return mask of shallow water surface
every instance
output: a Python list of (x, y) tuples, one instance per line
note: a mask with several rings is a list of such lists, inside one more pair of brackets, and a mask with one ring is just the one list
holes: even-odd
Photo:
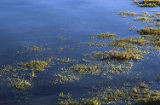
[[(0, 0), (0, 58), (0, 63), (2, 69), (5, 65), (13, 65), (20, 62), (25, 62), (30, 61), (36, 59), (44, 59), (51, 56), (59, 58), (66, 58), (75, 59), (77, 62), (63, 63), (57, 63), (57, 61), (54, 61), (55, 64), (51, 66), (44, 72), (40, 73), (36, 73), (37, 77), (31, 80), (32, 84), (31, 88), (24, 91), (19, 91), (14, 88), (11, 88), (10, 83), (11, 82), (7, 82), (7, 78), (3, 78), (3, 76), (0, 76), (1, 83), (0, 88), (0, 105), (54, 105), (58, 104), (58, 96), (60, 92), (72, 94), (75, 98), (83, 97), (88, 92), (92, 91), (92, 86), (103, 87), (117, 87), (122, 86), (123, 83), (134, 83), (134, 76), (138, 74), (141, 78), (136, 82), (141, 81), (155, 81), (155, 76), (159, 76), (159, 69), (160, 65), (158, 63), (160, 59), (152, 54), (147, 56), (141, 61), (135, 62), (135, 65), (131, 71), (130, 75), (113, 77), (110, 81), (105, 78), (94, 75), (95, 76), (89, 75), (83, 76), (80, 80), (72, 83), (60, 84), (53, 84), (54, 78), (54, 74), (58, 73), (61, 68), (66, 68), (81, 61), (84, 57), (83, 55), (87, 53), (91, 53), (95, 51), (104, 51), (110, 49), (109, 45), (103, 48), (96, 48), (88, 47), (85, 43), (92, 41), (89, 35), (93, 35), (100, 33), (115, 33), (118, 38), (137, 36), (138, 34), (137, 32), (129, 31), (129, 26), (126, 24), (129, 22), (134, 24), (135, 23), (138, 28), (144, 27), (144, 24), (137, 24), (131, 17), (127, 18), (122, 18), (119, 16), (119, 12), (124, 11), (132, 11), (137, 13), (141, 13), (143, 11), (150, 12), (154, 10), (158, 10), (160, 8), (142, 8), (138, 7), (130, 0), (13, 0)], [(39, 46), (43, 48), (49, 48), (49, 50), (35, 53), (28, 51), (24, 52), (24, 46)], [(21, 74), (15, 74), (21, 78), (29, 80), (29, 76), (19, 76)], [(157, 81), (152, 88), (157, 89), (158, 85)], [(95, 64), (97, 62), (91, 62), (91, 64)], [(8, 79), (10, 76), (8, 74)]]

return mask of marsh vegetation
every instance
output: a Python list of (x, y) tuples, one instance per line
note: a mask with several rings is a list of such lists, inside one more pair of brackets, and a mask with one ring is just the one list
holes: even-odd
[[(85, 35), (81, 37), (77, 36), (68, 37), (69, 29), (60, 29), (60, 33), (56, 37), (46, 36), (45, 41), (37, 41), (33, 44), (28, 42), (21, 46), (16, 48), (16, 51), (7, 54), (10, 58), (6, 63), (2, 63), (0, 70), (0, 81), (1, 85), (0, 89), (5, 87), (12, 97), (14, 101), (19, 102), (14, 105), (29, 105), (31, 100), (37, 95), (44, 96), (49, 100), (51, 95), (52, 104), (65, 105), (119, 105), (123, 104), (128, 105), (154, 105), (160, 102), (160, 88), (159, 83), (160, 79), (158, 70), (159, 66), (158, 61), (153, 59), (159, 59), (160, 51), (160, 15), (159, 11), (150, 12), (142, 11), (144, 12), (124, 11), (118, 11), (116, 15), (121, 22), (125, 22), (130, 21), (130, 27), (126, 26), (125, 29), (118, 29), (117, 25), (109, 30), (106, 26), (103, 31), (98, 28), (93, 31), (93, 29), (82, 31), (81, 34)], [(136, 2), (141, 7), (160, 7), (160, 0), (145, 0), (142, 2)], [(98, 25), (99, 21), (93, 23)], [(71, 31), (73, 31), (77, 28), (72, 28)], [(79, 27), (83, 27), (81, 23)], [(78, 32), (82, 30), (77, 29)], [(81, 22), (86, 25), (82, 20)], [(45, 105), (51, 105), (47, 104), (48, 100)], [(100, 18), (106, 18), (105, 16)], [(60, 36), (62, 34), (65, 36)], [(33, 103), (37, 105), (38, 103)], [(120, 35), (124, 34), (124, 36)], [(153, 66), (149, 65), (153, 64)], [(1, 98), (0, 103), (1, 105)]]

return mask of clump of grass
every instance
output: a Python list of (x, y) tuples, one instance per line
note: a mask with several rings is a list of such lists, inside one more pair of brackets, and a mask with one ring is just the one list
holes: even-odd
[(133, 39), (135, 38), (122, 38), (124, 39), (115, 40), (109, 43), (110, 46), (121, 47), (125, 48), (129, 46), (131, 45), (129, 44), (136, 44), (141, 46), (144, 45), (148, 44), (148, 41), (141, 37), (136, 37), (138, 38)]
[(127, 50), (120, 52), (122, 51), (116, 51), (112, 50), (108, 52), (103, 53), (97, 52), (92, 54), (98, 58), (98, 59), (103, 60), (111, 59), (112, 61), (112, 59), (118, 61), (123, 61), (134, 60), (138, 60), (142, 59), (144, 54), (146, 53), (144, 52), (143, 52), (137, 49), (127, 49)]
[(56, 60), (59, 62), (65, 63), (69, 63), (75, 61), (70, 58), (57, 58)]
[(156, 41), (158, 44), (159, 47), (160, 45), (160, 38), (157, 38)]
[(141, 35), (160, 35), (160, 29), (147, 28), (143, 28), (145, 29), (141, 29), (140, 32)]
[(144, 83), (140, 83), (139, 86), (140, 88), (144, 88), (148, 89), (149, 88), (148, 85), (147, 85)]
[(91, 99), (83, 99), (82, 102), (84, 105), (101, 105), (101, 101), (97, 98), (93, 98)]
[(46, 61), (36, 60), (32, 60), (32, 61), (24, 63), (21, 64), (22, 68), (27, 69), (27, 70), (30, 69), (32, 71), (41, 72), (45, 70), (45, 69), (49, 64), (50, 63)]
[(136, 16), (137, 14), (133, 12), (126, 11), (124, 12), (120, 12), (120, 16), (124, 17), (127, 16)]
[(1, 70), (5, 72), (11, 71), (16, 72), (16, 68), (13, 67), (9, 65), (5, 65), (7, 66), (3, 66), (5, 67)]
[[(146, 104), (150, 105), (157, 105), (152, 103), (159, 102), (160, 100), (160, 93), (157, 91), (148, 91), (143, 95), (145, 96), (142, 96), (134, 100), (135, 103), (141, 103), (143, 105), (148, 105)], [(150, 103), (151, 104), (149, 104), (149, 103)]]
[(113, 90), (109, 92), (106, 94), (102, 95), (101, 99), (105, 102), (109, 102), (108, 101), (110, 102), (113, 101), (117, 101), (123, 99), (127, 96), (128, 96), (127, 92), (123, 90), (115, 89), (117, 90)]
[(32, 52), (39, 52), (47, 50), (44, 48), (39, 47), (34, 45), (35, 46), (27, 47), (29, 46), (25, 46), (25, 49)]
[(140, 91), (136, 88), (133, 88), (132, 91), (132, 92), (136, 94)]
[(160, 5), (160, 0), (142, 0), (144, 1), (137, 4), (141, 7), (159, 7)]
[(87, 45), (90, 46), (98, 47), (102, 47), (106, 46), (106, 43), (97, 42), (99, 43), (95, 42), (88, 42)]
[(159, 101), (160, 96), (159, 92), (155, 91), (153, 91), (142, 89), (142, 90), (138, 88), (134, 88), (130, 90), (122, 89), (112, 90), (112, 91), (107, 93), (107, 94), (102, 95), (102, 100), (105, 101), (109, 101), (109, 102), (113, 101), (117, 101), (128, 100), (129, 102), (133, 102), (133, 104), (138, 104), (152, 102)]
[(71, 97), (71, 95), (69, 94), (65, 94), (62, 92), (60, 93), (59, 94), (59, 99), (70, 99)]
[(109, 64), (110, 68), (107, 72), (107, 73), (114, 74), (120, 74), (122, 72), (131, 70), (132, 66), (133, 68), (133, 63), (132, 62), (128, 62), (130, 63), (116, 65), (114, 64)]
[(133, 20), (138, 21), (146, 22), (147, 23), (152, 21), (152, 18), (148, 17), (138, 17)]
[[(77, 101), (71, 101), (71, 99), (69, 99), (61, 102), (67, 102), (65, 103), (71, 102), (75, 103), (74, 102), (78, 103), (78, 105), (94, 105), (109, 104), (113, 103), (117, 105), (117, 104), (121, 104), (130, 103), (129, 105), (136, 104), (142, 104), (142, 105), (150, 102), (151, 103), (155, 102), (160, 101), (160, 92), (156, 91), (152, 91), (148, 89), (140, 88), (136, 87), (132, 88), (132, 87), (128, 89), (123, 88), (121, 89), (114, 89), (108, 88), (110, 89), (106, 89), (102, 92), (99, 92), (92, 97), (88, 98), (81, 98)], [(73, 105), (71, 104), (63, 104), (66, 105)], [(76, 103), (75, 105), (77, 105)]]
[(62, 101), (58, 104), (61, 105), (79, 105), (81, 104), (77, 101), (69, 100), (64, 100), (66, 101)]
[(101, 105), (102, 103), (100, 102), (102, 101), (97, 98), (84, 98), (78, 101), (69, 99), (68, 100), (60, 101), (59, 105)]
[(98, 69), (99, 71), (99, 66), (98, 65), (94, 65), (86, 64), (87, 65), (83, 64), (76, 64), (78, 65), (74, 65), (69, 68), (71, 70), (77, 72), (81, 74), (92, 74), (97, 73)]
[(100, 33), (102, 34), (94, 35), (90, 35), (91, 37), (91, 39), (95, 39), (96, 36), (99, 40), (100, 39), (113, 38), (117, 35), (113, 33)]
[(76, 81), (80, 80), (79, 79), (79, 77), (78, 77), (73, 74), (59, 74), (61, 73), (55, 75), (56, 78), (53, 83), (56, 84), (61, 84), (70, 83)]
[(19, 90), (25, 90), (30, 87), (31, 87), (31, 83), (29, 81), (21, 79), (17, 79), (19, 80), (14, 81), (11, 83), (12, 87), (14, 87)]
[(157, 21), (156, 26), (160, 26), (160, 22), (158, 22)]
[(149, 45), (151, 45), (149, 47), (153, 50), (159, 50), (160, 46), (160, 39), (159, 35), (145, 35), (145, 37), (144, 35), (145, 39), (149, 41)]
[(83, 58), (82, 61), (82, 62), (86, 63), (90, 63), (89, 62), (88, 60)]
[[(140, 7), (159, 7), (160, 5), (158, 2), (156, 3), (147, 3), (139, 4)], [(157, 5), (157, 3), (158, 3), (158, 4)]]
[(116, 36), (116, 34), (110, 33), (100, 33), (102, 34), (98, 34), (97, 37), (97, 38), (102, 39), (108, 38), (112, 38)]

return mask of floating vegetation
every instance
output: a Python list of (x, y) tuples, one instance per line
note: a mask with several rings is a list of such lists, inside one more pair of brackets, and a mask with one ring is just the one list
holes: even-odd
[(109, 60), (122, 61), (134, 60), (138, 60), (142, 59), (144, 54), (146, 54), (146, 52), (141, 51), (137, 49), (128, 49), (124, 51), (116, 51), (112, 50), (108, 52), (100, 53), (102, 52), (96, 52), (92, 54), (98, 59), (103, 60), (111, 59)]
[(24, 46), (25, 49), (32, 52), (40, 52), (48, 50), (48, 49), (40, 47), (33, 45), (35, 46), (27, 47), (29, 46)]
[(58, 104), (61, 105), (80, 105), (78, 101), (68, 100), (64, 100), (66, 101), (62, 101)]
[(149, 88), (148, 85), (147, 85), (144, 83), (140, 83), (139, 86), (140, 88), (144, 88), (148, 89)]
[(55, 74), (54, 76), (56, 79), (52, 82), (55, 84), (60, 84), (71, 83), (75, 81), (78, 81), (80, 78), (79, 77), (74, 75), (73, 73), (69, 74), (66, 73), (62, 74), (58, 73), (60, 74)]
[(150, 14), (146, 12), (142, 12), (142, 14), (140, 14), (136, 15), (141, 17), (137, 17), (133, 20), (139, 21), (143, 21), (141, 22), (147, 23), (147, 24), (149, 27), (154, 25), (155, 27), (158, 26), (158, 28), (144, 28), (140, 30), (139, 31), (142, 36), (136, 38), (132, 37), (134, 38), (126, 38), (118, 39), (114, 40), (109, 43), (111, 47), (112, 46), (116, 47), (129, 48), (134, 48), (139, 47), (137, 48), (142, 48), (142, 44), (143, 45), (148, 45), (147, 48), (145, 48), (143, 47), (146, 50), (148, 50), (148, 48), (151, 48), (151, 50), (159, 50), (159, 37), (158, 37), (160, 33), (159, 26), (159, 15), (155, 14)]
[(133, 44), (140, 45), (140, 46), (148, 44), (148, 40), (146, 40), (142, 37), (137, 37), (135, 38), (124, 38), (117, 40), (112, 41), (108, 44), (111, 46), (120, 47), (126, 48), (127, 47), (133, 47), (133, 46), (129, 44)]
[(124, 12), (120, 12), (120, 16), (124, 17), (127, 16), (136, 16), (137, 14), (133, 12), (126, 11)]
[(73, 60), (70, 58), (56, 58), (57, 61), (63, 63), (68, 63), (75, 62), (75, 60)]
[[(159, 21), (160, 15), (154, 14), (150, 14), (146, 12), (142, 12), (141, 14), (137, 14), (135, 18), (133, 19), (138, 22), (140, 21), (144, 23), (146, 23), (146, 25), (150, 26), (154, 26), (152, 25), (157, 26), (159, 26), (157, 24)], [(137, 28), (131, 24), (131, 27), (129, 28), (130, 32), (132, 30), (137, 30)], [(126, 14), (126, 16), (127, 16), (127, 15)]]
[(156, 91), (146, 91), (146, 90), (143, 92), (144, 96), (141, 95), (139, 98), (134, 100), (135, 103), (140, 103), (145, 104), (150, 103), (150, 105), (154, 105), (152, 103), (159, 101), (160, 101), (160, 92)]
[(63, 46), (65, 47), (60, 47), (59, 46), (58, 51), (62, 52), (63, 51), (69, 50), (70, 51), (75, 49), (69, 46)]
[(106, 43), (96, 42), (88, 42), (87, 45), (89, 46), (100, 47), (104, 47), (108, 45)]
[(93, 98), (89, 99), (82, 99), (82, 103), (85, 105), (101, 105), (101, 100), (100, 100), (97, 98)]
[(30, 87), (31, 87), (31, 83), (29, 81), (21, 79), (17, 79), (17, 80), (11, 82), (11, 86), (19, 90), (25, 90)]
[(160, 0), (143, 0), (143, 2), (139, 2), (138, 5), (141, 7), (159, 7), (160, 5)]
[(108, 38), (112, 38), (116, 36), (116, 34), (106, 33), (100, 33), (102, 34), (98, 34), (97, 37), (97, 38), (102, 39)]
[(82, 64), (76, 64), (78, 65), (74, 65), (69, 68), (69, 70), (71, 70), (77, 72), (81, 74), (95, 74), (99, 73), (100, 66), (98, 65)]
[(71, 95), (69, 94), (65, 94), (62, 92), (60, 93), (59, 94), (59, 99), (70, 99), (71, 97)]
[(156, 26), (160, 26), (160, 22), (158, 22), (157, 21)]
[(113, 38), (117, 35), (113, 33), (100, 33), (102, 34), (94, 35), (90, 35), (91, 37), (91, 39), (95, 39), (96, 36), (99, 40), (100, 39)]
[(5, 66), (4, 66), (2, 70), (3, 72), (12, 71), (16, 72), (16, 68), (12, 67), (11, 65), (7, 65)]
[(63, 101), (62, 101), (58, 104), (63, 105), (101, 105), (101, 101), (99, 99), (93, 98), (91, 99), (83, 99), (79, 102), (80, 101), (75, 101), (74, 99), (74, 101), (70, 99)]
[[(81, 55), (83, 52), (77, 52), (84, 49), (76, 49), (80, 46), (75, 45), (76, 47), (75, 55), (70, 54), (77, 57), (77, 60), (66, 57), (61, 57), (67, 54), (65, 50), (70, 50), (74, 49), (67, 46), (58, 48), (58, 51), (64, 51), (64, 53), (58, 53), (59, 59), (56, 54), (55, 57), (43, 60), (39, 57), (43, 57), (40, 52), (46, 50), (46, 48), (37, 47), (37, 46), (26, 47), (27, 50), (32, 52), (39, 53), (36, 56), (32, 55), (34, 59), (29, 61), (16, 64), (3, 66), (2, 71), (6, 71), (5, 72), (3, 77), (10, 82), (12, 87), (18, 90), (25, 90), (34, 85), (30, 81), (34, 80), (34, 82), (39, 82), (34, 84), (37, 85), (42, 82), (39, 80), (46, 78), (42, 81), (52, 81), (52, 84), (67, 87), (61, 84), (68, 84), (67, 88), (71, 86), (73, 82), (78, 81), (84, 77), (86, 77), (90, 80), (94, 79), (97, 81), (86, 81), (91, 83), (85, 87), (89, 88), (93, 82), (97, 85), (92, 87), (92, 92), (86, 95), (79, 94), (82, 98), (72, 99), (70, 94), (65, 94), (61, 92), (58, 97), (59, 105), (97, 105), (116, 104), (114, 105), (123, 104), (129, 104), (127, 105), (136, 104), (146, 104), (155, 102), (160, 101), (160, 92), (156, 90), (150, 90), (148, 82), (144, 82), (138, 81), (138, 84), (128, 85), (121, 87), (125, 81), (129, 81), (133, 83), (135, 80), (129, 77), (130, 76), (129, 72), (132, 68), (134, 64), (133, 63), (139, 60), (141, 60), (148, 50), (147, 48), (155, 46), (157, 49), (160, 48), (160, 37), (157, 35), (160, 35), (160, 30), (151, 28), (145, 28), (140, 30), (141, 36), (135, 37), (117, 39), (116, 34), (108, 33), (103, 33), (95, 35), (91, 35), (91, 40), (96, 38), (95, 42), (90, 42), (86, 44), (89, 46), (99, 47), (95, 49), (101, 51), (105, 50), (107, 52), (94, 52), (93, 55), (90, 55), (90, 49), (85, 51), (84, 52), (89, 54), (86, 54), (84, 59)], [(160, 20), (159, 14), (151, 15), (145, 12), (141, 14), (139, 14), (132, 12), (120, 12), (120, 15), (124, 17), (127, 16), (136, 16), (135, 20), (138, 22), (140, 21), (156, 25)], [(55, 61), (57, 66), (48, 72), (43, 72), (53, 63), (53, 59)], [(42, 74), (38, 78), (34, 79), (35, 73), (42, 72)], [(64, 41), (69, 39), (65, 37), (60, 37), (57, 39)], [(115, 48), (115, 46), (119, 50), (110, 50), (110, 48)], [(123, 74), (127, 75), (128, 80), (125, 79)], [(131, 30), (137, 29), (132, 25)], [(134, 78), (139, 78), (134, 75), (130, 75)], [(49, 54), (54, 54), (50, 52), (45, 55), (46, 56)], [(84, 84), (82, 82), (82, 87), (79, 87), (82, 89)], [(0, 71), (0, 77), (3, 75)], [(68, 90), (72, 91), (72, 89), (74, 86)], [(102, 46), (104, 48), (97, 49)], [(105, 87), (109, 85), (109, 89)], [(104, 40), (97, 40), (99, 39), (106, 39)], [(117, 85), (120, 87), (113, 87)], [(24, 79), (18, 79), (22, 77)], [(108, 49), (105, 48), (107, 45)], [(136, 70), (135, 72), (138, 74)], [(20, 54), (19, 52), (16, 53)]]
[(90, 63), (89, 62), (88, 60), (83, 58), (82, 61), (82, 62), (86, 63)]
[(152, 22), (152, 18), (148, 17), (138, 17), (133, 20), (138, 21), (146, 22), (147, 23)]
[(110, 74), (120, 74), (120, 73), (128, 71), (132, 69), (133, 65), (133, 63), (131, 62), (128, 63), (116, 65), (114, 64), (109, 64), (110, 68), (109, 69), (106, 73), (103, 74), (106, 75), (109, 73)]
[(76, 100), (76, 98), (73, 102), (73, 99), (65, 99), (59, 102), (64, 104), (61, 105), (99, 105), (114, 104), (112, 103), (117, 104), (125, 104), (129, 105), (136, 104), (142, 104), (146, 105), (146, 103), (153, 103), (159, 101), (160, 101), (160, 92), (156, 91), (152, 91), (148, 89), (142, 89), (135, 87), (136, 88), (132, 88), (126, 89), (125, 88), (119, 89), (107, 89), (99, 93), (99, 92), (94, 96), (91, 98), (81, 98)]
[(121, 102), (121, 100), (128, 100), (129, 102), (133, 101), (133, 105), (135, 103), (145, 103), (150, 100), (159, 98), (160, 94), (155, 91), (156, 92), (144, 89), (140, 90), (142, 89), (136, 88), (134, 88), (130, 90), (124, 90), (126, 89), (122, 90), (124, 89), (120, 90), (118, 89), (109, 93), (110, 94), (105, 96), (104, 94), (103, 100), (108, 101), (117, 101)]
[(28, 69), (32, 71), (39, 72), (40, 72), (44, 71), (47, 66), (48, 66), (50, 62), (38, 60), (32, 60), (32, 61), (24, 63), (21, 64), (21, 65), (24, 70), (28, 70)]
[(140, 32), (141, 35), (160, 35), (160, 29), (148, 28), (143, 28), (145, 29), (141, 29)]

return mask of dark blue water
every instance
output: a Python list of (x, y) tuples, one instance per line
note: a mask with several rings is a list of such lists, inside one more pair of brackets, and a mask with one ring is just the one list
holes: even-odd
[[(43, 57), (51, 56), (55, 55), (61, 57), (70, 57), (74, 59), (81, 59), (85, 53), (89, 52), (93, 50), (88, 47), (83, 47), (85, 46), (81, 43), (90, 41), (89, 35), (93, 34), (110, 32), (111, 33), (116, 33), (118, 37), (124, 37), (137, 36), (137, 33), (128, 30), (130, 26), (126, 25), (127, 22), (136, 23), (130, 18), (122, 18), (118, 15), (120, 11), (133, 11), (139, 13), (143, 11), (151, 12), (160, 8), (140, 8), (133, 4), (132, 0), (0, 0), (0, 65), (12, 64), (16, 62), (22, 61), (26, 61), (32, 58), (35, 55), (28, 55), (21, 57), (17, 57), (16, 52), (20, 50), (24, 46), (29, 46), (34, 45), (47, 47), (52, 49), (48, 52), (43, 53)], [(79, 82), (75, 82), (74, 84), (58, 85), (53, 85), (51, 80), (43, 74), (40, 79), (34, 79), (35, 83), (31, 90), (23, 92), (18, 92), (10, 88), (3, 83), (1, 83), (0, 94), (0, 105), (56, 105), (58, 97), (59, 92), (70, 93), (77, 97), (81, 97), (81, 95), (91, 90), (85, 86), (92, 87), (92, 85), (97, 83), (105, 85), (105, 84), (110, 85), (102, 81), (101, 83), (97, 78), (96, 80), (93, 78), (83, 79)], [(153, 58), (136, 65), (133, 69), (136, 71), (133, 72), (141, 72), (142, 69), (147, 75), (142, 78), (146, 81), (149, 77), (154, 80), (154, 78), (152, 78), (155, 74), (159, 75), (158, 70), (160, 66), (158, 62), (159, 60), (156, 56), (153, 60)], [(68, 46), (68, 50), (60, 53), (57, 48)], [(59, 66), (54, 66), (56, 67), (51, 67), (52, 73), (56, 72)], [(64, 41), (57, 38), (61, 36), (69, 40)], [(137, 24), (137, 28), (143, 27), (143, 24)], [(131, 78), (128, 77), (128, 81), (132, 81)], [(74, 48), (74, 50), (69, 50), (70, 48)], [(154, 72), (152, 71), (154, 66)], [(144, 70), (147, 68), (146, 72)]]

